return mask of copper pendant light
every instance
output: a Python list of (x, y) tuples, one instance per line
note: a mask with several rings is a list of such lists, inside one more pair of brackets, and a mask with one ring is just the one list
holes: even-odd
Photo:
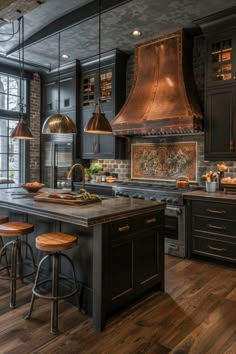
[[(47, 118), (43, 124), (42, 130), (42, 134), (76, 134), (77, 130), (75, 122), (68, 116), (60, 113), (55, 113)], [(60, 31), (58, 34), (58, 112), (60, 111), (60, 54)]]
[(33, 139), (33, 136), (31, 131), (26, 122), (25, 117), (23, 110), (24, 104), (24, 99), (22, 93), (23, 74), (24, 72), (24, 20), (23, 16), (18, 19), (19, 37), (19, 58), (20, 80), (20, 102), (19, 107), (20, 105), (19, 121), (16, 126), (11, 133), (11, 138), (14, 139), (29, 140)]
[[(106, 117), (104, 111), (103, 113), (101, 97), (99, 98), (97, 104), (96, 102), (95, 110), (93, 113), (84, 130), (85, 133), (98, 134), (112, 134), (112, 128), (109, 121)], [(99, 64), (98, 68), (99, 86), (99, 95), (100, 97), (101, 91), (101, 86), (100, 82), (101, 80), (100, 76), (101, 68), (101, 19), (101, 0), (99, 0), (99, 49), (98, 64)]]
[(24, 118), (24, 113), (20, 113), (19, 116), (19, 121), (17, 125), (13, 130), (11, 134), (11, 138), (16, 139), (28, 140), (32, 140), (33, 138), (31, 131), (27, 125)]
[(84, 129), (84, 132), (88, 133), (101, 134), (112, 134), (112, 130), (111, 126), (109, 122), (105, 116), (104, 112), (102, 112), (102, 107), (100, 101), (100, 99), (96, 105), (95, 111)]

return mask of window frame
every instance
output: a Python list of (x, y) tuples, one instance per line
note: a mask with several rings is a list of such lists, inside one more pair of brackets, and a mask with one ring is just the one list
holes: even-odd
[[(21, 167), (20, 170), (20, 183), (23, 183), (28, 180), (30, 175), (29, 168), (30, 168), (29, 163), (29, 141), (19, 140), (20, 158), (19, 163)], [(29, 124), (30, 108), (30, 83), (31, 75), (26, 74), (23, 79), (25, 82), (25, 99), (26, 109), (25, 116), (28, 124)], [(18, 121), (19, 117), (19, 111), (12, 111), (8, 110), (0, 109), (0, 119), (6, 119)], [(8, 80), (12, 77), (19, 79), (19, 71), (13, 68), (7, 70), (2, 70), (1, 68), (0, 74), (5, 75), (3, 76), (8, 76)], [(12, 186), (9, 184), (6, 188), (16, 188), (20, 186), (18, 185)], [(9, 91), (7, 93), (9, 96)], [(1, 190), (1, 183), (0, 188)]]

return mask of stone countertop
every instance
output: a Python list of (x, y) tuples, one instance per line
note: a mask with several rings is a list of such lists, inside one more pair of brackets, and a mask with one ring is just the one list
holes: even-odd
[[(165, 203), (129, 198), (114, 198), (110, 197), (97, 203), (84, 205), (72, 205), (56, 204), (49, 202), (34, 201), (35, 193), (28, 193), (19, 188), (20, 189), (11, 189), (0, 191), (0, 207), (4, 207), (8, 209), (19, 211), (70, 223), (87, 227), (112, 221), (119, 220), (128, 217), (141, 215), (147, 213), (165, 209)], [(61, 191), (57, 189), (43, 189), (40, 191), (59, 192)]]
[(220, 202), (232, 204), (236, 204), (236, 194), (225, 193), (222, 191), (211, 192), (207, 192), (204, 190), (197, 190), (195, 191), (184, 193), (183, 194), (184, 199), (193, 200), (202, 200), (206, 201)]

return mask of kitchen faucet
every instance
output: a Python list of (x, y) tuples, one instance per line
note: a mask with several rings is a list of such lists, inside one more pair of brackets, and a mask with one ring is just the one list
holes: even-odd
[(67, 179), (71, 178), (71, 188), (72, 192), (74, 190), (73, 183), (73, 172), (76, 167), (79, 167), (81, 171), (82, 175), (82, 189), (86, 190), (85, 189), (85, 173), (84, 168), (80, 163), (76, 163), (74, 164), (73, 164), (69, 171), (67, 175)]

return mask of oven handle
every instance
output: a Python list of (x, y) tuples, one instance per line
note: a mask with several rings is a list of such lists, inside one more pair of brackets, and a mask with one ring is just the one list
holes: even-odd
[(182, 208), (173, 207), (167, 206), (165, 210), (165, 215), (172, 215), (179, 216), (181, 215), (183, 211)]

